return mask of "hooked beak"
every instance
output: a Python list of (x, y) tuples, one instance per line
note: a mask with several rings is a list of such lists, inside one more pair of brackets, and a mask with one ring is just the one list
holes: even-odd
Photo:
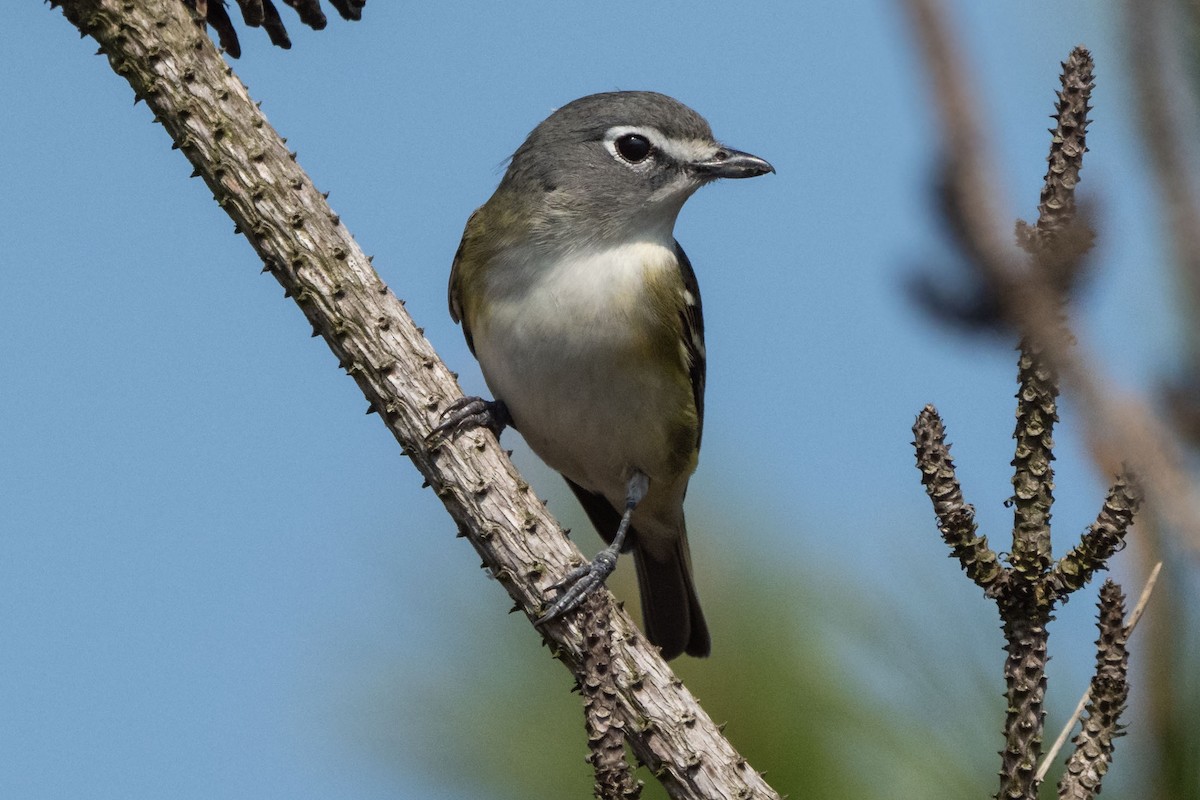
[(751, 154), (722, 146), (711, 158), (690, 164), (695, 171), (706, 178), (748, 178), (776, 172), (774, 168), (768, 161)]

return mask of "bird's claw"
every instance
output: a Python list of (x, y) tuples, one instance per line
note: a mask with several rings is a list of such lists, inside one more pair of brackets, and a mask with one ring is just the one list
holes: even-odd
[(441, 415), (442, 421), (425, 436), (426, 444), (433, 444), (462, 432), (473, 428), (484, 427), (490, 430), (499, 438), (501, 432), (512, 422), (507, 409), (502, 401), (488, 401), (476, 396), (464, 396), (451, 403)]
[(548, 588), (558, 593), (554, 603), (535, 621), (535, 625), (541, 625), (559, 618), (578, 607), (593, 591), (602, 586), (615, 569), (618, 553), (610, 548), (605, 548), (591, 561), (573, 569), (562, 579)]

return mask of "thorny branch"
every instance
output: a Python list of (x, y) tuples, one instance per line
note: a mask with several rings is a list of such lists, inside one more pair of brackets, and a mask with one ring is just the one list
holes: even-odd
[(1048, 583), (1054, 597), (1065, 597), (1088, 583), (1096, 570), (1103, 567), (1107, 560), (1123, 547), (1126, 532), (1133, 522), (1133, 518), (1142, 501), (1140, 491), (1133, 476), (1126, 472), (1121, 474), (1111, 488), (1095, 521), (1082, 536), (1079, 544), (1056, 563), (1048, 577)]
[(632, 768), (625, 756), (623, 721), (619, 715), (615, 700), (617, 691), (611, 669), (612, 649), (611, 634), (597, 598), (593, 596), (584, 601), (589, 608), (583, 613), (586, 653), (584, 659), (584, 671), (579, 686), (584, 701), (589, 753), (588, 762), (592, 764), (595, 777), (594, 795), (601, 800), (636, 800), (641, 794), (642, 784), (635, 779)]
[(986, 536), (978, 536), (973, 507), (965, 503), (950, 455), (950, 446), (945, 440), (945, 426), (933, 405), (927, 405), (919, 415), (914, 431), (918, 467), (922, 473), (922, 481), (933, 504), (943, 538), (969, 578), (982, 588), (989, 597), (997, 596), (1008, 582), (1008, 572), (1000, 563), (998, 556), (989, 546)]
[[(1043, 780), (1051, 763), (1057, 756), (1075, 724), (1083, 715), (1092, 696), (1091, 685), (1080, 699), (1075, 710), (1064, 726), (1059, 736), (1046, 754), (1037, 774), (1037, 781)], [(1159, 560), (1151, 570), (1134, 609), (1125, 620), (1125, 637), (1131, 636), (1147, 606), (1155, 588), (1163, 563)]]
[[(422, 445), (443, 407), (462, 395), (453, 377), (316, 188), (180, 0), (60, 0), (54, 3), (82, 33), (95, 39), (115, 72), (129, 82), (137, 99), (145, 102), (242, 233), (327, 345), (444, 504), (492, 574), (531, 621), (540, 615), (548, 583), (584, 558), (522, 480), (490, 432), (469, 433), (430, 451)], [(612, 644), (607, 670), (612, 677), (611, 715), (637, 758), (647, 765), (673, 798), (735, 797), (750, 800), (778, 800), (778, 796), (735, 749), (606, 590), (596, 594)], [(559, 660), (581, 681), (589, 652), (575, 616), (539, 628)]]
[(1128, 660), (1127, 643), (1130, 632), (1124, 621), (1124, 595), (1118, 585), (1110, 579), (1105, 582), (1100, 591), (1096, 669), (1091, 685), (1082, 728), (1073, 741), (1076, 746), (1057, 787), (1060, 800), (1090, 800), (1099, 794), (1102, 780), (1112, 759), (1115, 738), (1123, 732), (1118, 720), (1125, 708), (1129, 690), (1127, 679)]
[[(995, 178), (986, 138), (960, 56), (947, 26), (948, 12), (940, 0), (903, 0), (935, 88), (933, 93), (947, 155), (943, 170), (943, 208), (952, 213), (948, 221), (986, 294), (971, 305), (989, 308), (1041, 347), (1043, 357), (1072, 391), (1099, 467), (1109, 474), (1119, 473), (1126, 461), (1141, 478), (1148, 493), (1146, 502), (1194, 548), (1200, 551), (1200, 495), (1181, 465), (1183, 461), (1176, 439), (1144, 399), (1126, 396), (1081, 347), (1061, 336), (1063, 311), (1053, 281), (1017, 254), (1000, 232), (1010, 226), (998, 209), (1002, 186)], [(1079, 233), (1080, 246), (1090, 238)]]
[[(1090, 94), (1093, 84), (1091, 55), (1077, 47), (1063, 66), (1047, 170), (1036, 224), (1017, 223), (1017, 240), (1028, 256), (1024, 262), (999, 238), (994, 186), (982, 149), (982, 131), (952, 41), (944, 27), (946, 15), (934, 0), (910, 0), (908, 6), (936, 87), (948, 149), (942, 208), (961, 248), (977, 271), (987, 302), (972, 301), (971, 311), (990, 308), (1020, 331), (1013, 492), (1014, 523), (1011, 554), (1003, 565), (975, 530), (949, 458), (943, 423), (931, 405), (921, 412), (914, 427), (918, 466), (944, 538), (970, 578), (997, 601), (1006, 642), (1005, 674), (1008, 701), (998, 799), (1036, 800), (1040, 778), (1036, 771), (1042, 747), (1048, 632), (1056, 605), (1078, 589), (1121, 547), (1142, 499), (1127, 470), (1123, 468), (1096, 521), (1077, 545), (1057, 563), (1052, 558), (1050, 521), (1053, 502), (1053, 427), (1056, 422), (1060, 373), (1094, 390), (1066, 326), (1064, 302), (1094, 236), (1079, 218), (1074, 194), (1086, 146)], [(1090, 797), (1080, 787), (1096, 792), (1112, 751), (1112, 740), (1126, 693), (1123, 632), (1120, 639), (1121, 669), (1104, 671), (1104, 696), (1090, 713), (1091, 733), (1079, 737), (1069, 765), (1087, 779), (1060, 784), (1060, 797)], [(1119, 588), (1109, 582), (1102, 593), (1102, 617), (1111, 635), (1113, 610), (1121, 604)], [(1111, 662), (1118, 646), (1102, 633), (1098, 658)], [(958, 311), (945, 316), (971, 320), (971, 314)]]

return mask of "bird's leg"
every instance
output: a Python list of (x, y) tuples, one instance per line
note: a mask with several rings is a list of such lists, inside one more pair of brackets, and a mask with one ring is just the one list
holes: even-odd
[(573, 569), (561, 580), (551, 586), (558, 594), (553, 604), (534, 624), (540, 625), (558, 618), (580, 605), (587, 596), (604, 582), (614, 570), (628, 531), (633, 512), (648, 492), (649, 480), (645, 473), (635, 470), (627, 483), (626, 506), (617, 531), (611, 543), (597, 554), (593, 560)]
[(505, 404), (500, 400), (488, 401), (476, 396), (463, 396), (453, 403), (442, 413), (442, 421), (426, 435), (426, 443), (431, 444), (473, 428), (485, 427), (492, 431), (498, 439), (505, 428), (511, 426), (512, 420)]

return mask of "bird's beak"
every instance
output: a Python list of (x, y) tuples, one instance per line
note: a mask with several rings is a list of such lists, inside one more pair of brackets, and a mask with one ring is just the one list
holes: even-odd
[(748, 178), (776, 172), (774, 168), (768, 161), (751, 154), (722, 146), (713, 156), (708, 159), (692, 163), (693, 170), (708, 178)]

